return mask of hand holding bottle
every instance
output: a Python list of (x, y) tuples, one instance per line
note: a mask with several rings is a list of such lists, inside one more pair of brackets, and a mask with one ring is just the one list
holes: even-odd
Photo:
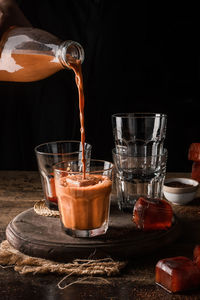
[(28, 20), (20, 9), (15, 1), (16, 0), (0, 0), (0, 37), (2, 36), (3, 32), (5, 32), (9, 27), (13, 25), (22, 26), (31, 26), (30, 22)]
[(62, 41), (57, 37), (43, 30), (37, 28), (33, 28), (20, 9), (14, 0), (0, 0), (0, 81), (11, 81), (26, 82), (40, 80), (46, 78), (64, 68), (68, 68), (71, 69), (72, 60), (80, 60), (82, 64), (84, 57), (84, 52), (82, 46), (78, 43), (70, 40)]

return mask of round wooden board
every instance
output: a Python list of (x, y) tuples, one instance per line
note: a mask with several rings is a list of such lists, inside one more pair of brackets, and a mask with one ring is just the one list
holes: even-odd
[(167, 230), (161, 231), (144, 232), (137, 229), (133, 223), (131, 214), (122, 213), (113, 205), (111, 209), (109, 228), (106, 234), (98, 237), (88, 238), (75, 238), (67, 235), (62, 230), (59, 218), (47, 217), (38, 215), (35, 213), (33, 208), (27, 210), (16, 216), (8, 225), (6, 231), (6, 238), (13, 247), (21, 252), (31, 256), (39, 257), (63, 262), (78, 258), (87, 258), (95, 252), (97, 257), (105, 257), (109, 254), (112, 258), (123, 259), (132, 258), (139, 255), (143, 255), (156, 250), (173, 242), (180, 235), (180, 228), (178, 220), (174, 218), (172, 227)]

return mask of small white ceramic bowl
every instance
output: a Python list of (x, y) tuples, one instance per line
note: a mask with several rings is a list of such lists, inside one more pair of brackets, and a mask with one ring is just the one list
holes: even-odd
[[(195, 180), (187, 178), (169, 178), (171, 179), (166, 179), (163, 187), (163, 191), (165, 198), (169, 201), (174, 204), (180, 205), (184, 205), (188, 203), (194, 199), (196, 192), (199, 186), (199, 182)], [(176, 182), (188, 185), (190, 186), (180, 187), (166, 185), (171, 183), (173, 182)]]

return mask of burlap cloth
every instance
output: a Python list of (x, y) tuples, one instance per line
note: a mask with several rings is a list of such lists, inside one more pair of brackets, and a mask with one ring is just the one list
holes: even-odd
[(59, 217), (59, 211), (57, 210), (50, 210), (46, 205), (44, 200), (39, 200), (41, 201), (37, 201), (34, 205), (34, 211), (39, 215), (50, 217)]
[[(26, 274), (30, 273), (35, 274), (41, 274), (54, 273), (67, 275), (67, 277), (72, 275), (97, 276), (113, 276), (119, 274), (121, 269), (125, 267), (127, 263), (123, 261), (114, 261), (111, 257), (100, 259), (93, 259), (92, 255), (87, 259), (75, 259), (71, 262), (67, 263), (60, 263), (42, 258), (32, 257), (24, 254), (12, 247), (6, 239), (0, 245), (0, 265), (3, 267), (13, 266), (14, 270), (22, 274)], [(34, 209), (38, 214), (47, 216), (56, 217), (60, 216), (58, 212), (54, 212), (45, 207), (43, 200), (35, 204)]]

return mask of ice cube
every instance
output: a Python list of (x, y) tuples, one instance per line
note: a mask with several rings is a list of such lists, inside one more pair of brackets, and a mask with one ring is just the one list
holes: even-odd
[(90, 175), (88, 176), (84, 179), (82, 175), (68, 175), (65, 180), (68, 186), (75, 187), (85, 187), (94, 185), (98, 183), (102, 180), (100, 177), (96, 176), (92, 176)]
[(156, 283), (171, 292), (177, 292), (189, 290), (199, 287), (200, 283), (200, 271), (193, 261), (186, 257), (180, 256), (179, 257), (175, 257), (163, 259), (159, 261), (156, 265), (155, 278)]
[(193, 260), (197, 265), (200, 269), (200, 245), (196, 245), (193, 252)]
[(198, 181), (199, 183), (200, 181), (200, 162), (198, 161), (199, 162), (194, 161), (192, 165), (192, 169), (191, 178)]
[(133, 214), (133, 220), (139, 229), (146, 230), (161, 230), (169, 228), (172, 224), (173, 211), (172, 210), (171, 206), (167, 201), (160, 199), (150, 199), (142, 197), (140, 197), (136, 202), (134, 207)]

